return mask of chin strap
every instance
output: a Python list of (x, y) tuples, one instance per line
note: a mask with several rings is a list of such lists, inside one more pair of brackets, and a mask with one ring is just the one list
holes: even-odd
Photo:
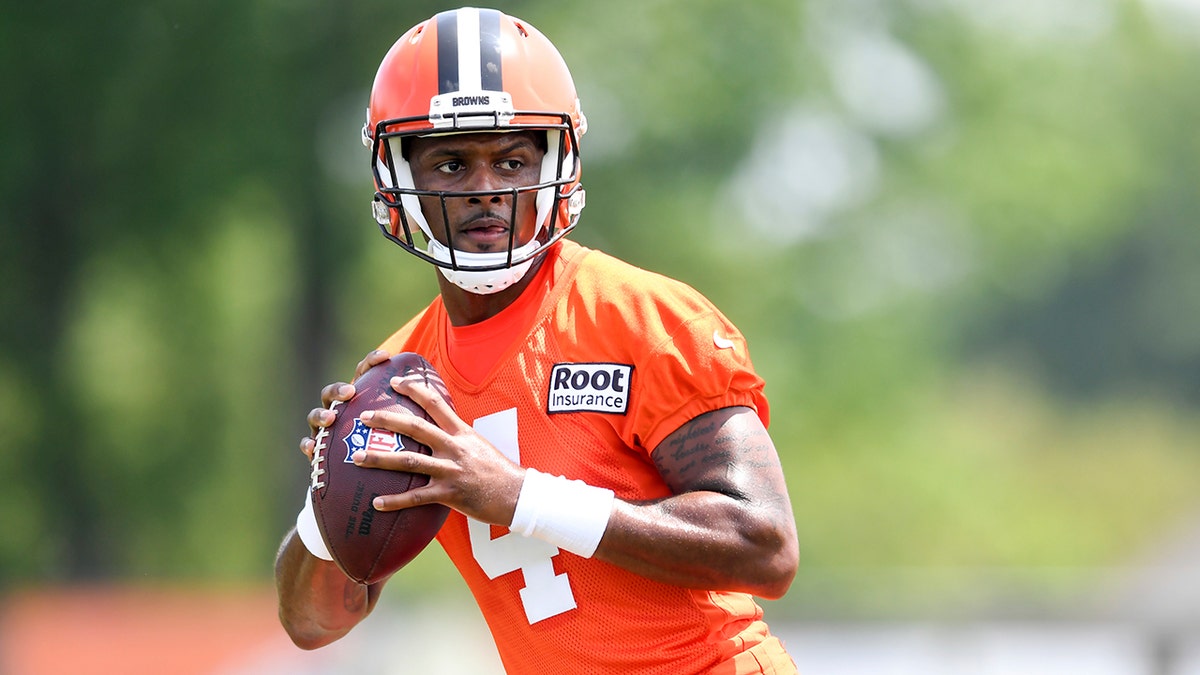
[[(453, 269), (439, 266), (439, 270), (446, 279), (457, 286), (473, 294), (488, 295), (502, 291), (521, 280), (532, 266), (533, 256), (506, 268), (487, 270), (471, 269), (475, 268), (502, 265), (510, 258), (508, 252), (486, 253), (470, 253), (454, 250), (454, 260), (460, 269)], [(450, 249), (431, 238), (427, 251), (437, 260), (447, 263), (451, 262)], [(518, 260), (532, 254), (540, 245), (536, 238), (512, 251), (512, 258)]]
[(491, 271), (480, 271), (454, 270), (438, 267), (444, 277), (459, 287), (472, 293), (480, 295), (488, 295), (502, 291), (521, 280), (531, 267), (532, 259), (511, 268)]

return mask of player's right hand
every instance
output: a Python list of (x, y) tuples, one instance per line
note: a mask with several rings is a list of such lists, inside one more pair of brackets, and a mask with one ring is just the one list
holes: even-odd
[[(301, 439), (299, 447), (310, 462), (316, 445), (316, 438), (321, 430), (331, 425), (337, 419), (337, 414), (332, 408), (334, 401), (345, 402), (354, 396), (355, 390), (353, 384), (342, 382), (334, 382), (323, 387), (321, 393), (321, 407), (313, 408), (306, 417), (310, 430), (310, 435)], [(392, 356), (384, 350), (372, 350), (355, 366), (355, 380), (372, 367), (388, 360)]]

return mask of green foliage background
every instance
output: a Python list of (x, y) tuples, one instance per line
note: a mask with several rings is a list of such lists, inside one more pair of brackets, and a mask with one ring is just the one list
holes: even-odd
[[(765, 378), (802, 540), (803, 571), (785, 605), (860, 608), (960, 607), (976, 596), (960, 589), (1007, 570), (1035, 592), (1083, 585), (1092, 571), (1135, 564), (1156, 541), (1200, 512), (1200, 192), (1200, 40), (1200, 20), (1172, 17), (1154, 0), (999, 5), (942, 0), (755, 2), (615, 0), (601, 4), (531, 1), (500, 4), (551, 36), (572, 66), (591, 126), (582, 148), (589, 201), (577, 239), (700, 287), (742, 327)], [(369, 215), (370, 175), (358, 134), (375, 66), (397, 36), (445, 2), (167, 2), (9, 3), (0, 9), (0, 308), (0, 467), (7, 479), (0, 495), (0, 585), (88, 581), (265, 581), (280, 537), (300, 506), (305, 465), (296, 447), (321, 384), (348, 376), (360, 356), (434, 295), (433, 271), (380, 238)], [(396, 584), (413, 593), (444, 589), (452, 574), (432, 551)], [(857, 578), (916, 570), (899, 588), (862, 587)]]

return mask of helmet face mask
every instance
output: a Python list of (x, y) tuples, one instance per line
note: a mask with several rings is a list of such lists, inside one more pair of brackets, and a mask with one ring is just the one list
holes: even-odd
[[(574, 228), (585, 202), (580, 180), (579, 139), (587, 128), (568, 69), (551, 42), (526, 23), (492, 10), (467, 8), (442, 13), (408, 31), (390, 50), (377, 73), (362, 139), (371, 149), (375, 192), (372, 210), (385, 236), (409, 252), (437, 266), (447, 278), (460, 287), (475, 293), (494, 293), (520, 280), (539, 255)], [(502, 133), (522, 130), (543, 131), (546, 135), (546, 149), (536, 183), (497, 190), (465, 192), (417, 189), (403, 147), (409, 138), (485, 132)], [(447, 226), (447, 200), (503, 196), (511, 205), (509, 239), (506, 252), (467, 253), (439, 243), (430, 225)], [(518, 241), (517, 202), (534, 197), (537, 223), (530, 241)], [(440, 204), (441, 213), (424, 213), (421, 200)], [(449, 232), (439, 232), (448, 243)]]

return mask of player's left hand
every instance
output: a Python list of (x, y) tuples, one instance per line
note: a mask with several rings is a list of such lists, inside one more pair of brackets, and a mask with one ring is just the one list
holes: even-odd
[(352, 457), (358, 466), (424, 474), (430, 477), (428, 485), (400, 494), (379, 496), (374, 502), (375, 508), (382, 511), (401, 509), (428, 503), (440, 503), (482, 522), (507, 526), (511, 523), (517, 500), (524, 479), (525, 469), (511, 461), (460, 417), (445, 398), (418, 377), (394, 377), (390, 383), (396, 391), (410, 398), (424, 408), (434, 423), (412, 414), (377, 411), (360, 417), (368, 426), (387, 429), (408, 436), (432, 449), (432, 456), (411, 452), (359, 451)]

